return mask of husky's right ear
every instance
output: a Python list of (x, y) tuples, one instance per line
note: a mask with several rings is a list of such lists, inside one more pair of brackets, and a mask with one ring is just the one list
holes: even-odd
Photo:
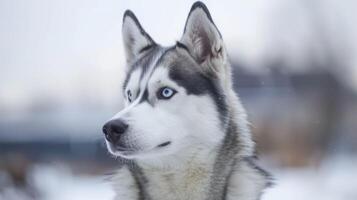
[(128, 10), (126, 10), (124, 14), (123, 19), (122, 33), (125, 51), (126, 55), (126, 59), (127, 63), (131, 63), (136, 57), (144, 51), (147, 50), (155, 45), (155, 43), (151, 37), (147, 34), (140, 24), (138, 20), (132, 11)]
[(185, 45), (191, 54), (198, 63), (205, 67), (206, 70), (216, 72), (222, 71), (222, 66), (215, 63), (220, 63), (224, 61), (225, 57), (225, 50), (222, 37), (219, 31), (215, 25), (209, 12), (206, 6), (201, 2), (199, 1), (193, 4), (188, 16), (185, 27), (183, 35), (180, 42)]

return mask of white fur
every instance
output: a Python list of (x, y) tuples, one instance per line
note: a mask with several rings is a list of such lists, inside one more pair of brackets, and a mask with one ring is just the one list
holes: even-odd
[[(139, 165), (144, 169), (146, 177), (150, 183), (147, 188), (151, 197), (156, 200), (204, 200), (209, 192), (210, 179), (213, 174), (213, 167), (220, 142), (224, 136), (219, 124), (218, 114), (210, 97), (204, 96), (187, 95), (184, 89), (168, 78), (168, 69), (160, 65), (148, 81), (150, 100), (154, 106), (144, 103), (138, 104), (134, 101), (124, 113), (115, 116), (131, 121), (130, 125), (135, 127), (133, 133), (133, 140), (138, 143), (144, 150), (136, 155), (130, 156), (122, 156), (132, 159), (136, 159)], [(238, 199), (243, 200), (256, 200), (267, 183), (263, 176), (243, 162), (237, 165), (230, 180), (227, 196), (228, 200)], [(124, 166), (115, 177), (116, 200), (136, 198), (137, 192), (136, 185), (128, 175), (128, 171)], [(169, 101), (162, 101), (155, 99), (155, 91), (163, 85), (175, 88), (179, 92)], [(243, 149), (241, 156), (250, 156), (254, 145), (251, 141), (249, 133), (244, 130), (243, 140), (246, 145)], [(243, 122), (241, 127), (247, 129), (244, 111), (240, 104), (234, 106), (239, 121)], [(173, 142), (170, 146), (156, 150), (155, 146), (168, 140)], [(237, 97), (232, 92), (231, 101), (235, 102)], [(198, 124), (196, 119), (200, 119)]]
[[(206, 199), (209, 192), (209, 182), (212, 175), (212, 169), (214, 153), (210, 155), (206, 154), (199, 155), (202, 157), (195, 157), (183, 167), (180, 165), (176, 167), (165, 168), (143, 165), (146, 172), (146, 176), (150, 182), (147, 187), (150, 196), (155, 200), (202, 200)], [(245, 162), (241, 162), (236, 168), (229, 181), (229, 185), (227, 193), (227, 200), (257, 200), (260, 196), (266, 185), (266, 180)], [(135, 184), (129, 173), (127, 168), (122, 168), (117, 174), (114, 179), (114, 188), (116, 192), (116, 196), (115, 200), (124, 200), (122, 199), (132, 200), (137, 199), (137, 194), (138, 192)]]
[[(127, 105), (125, 109), (114, 116), (112, 119), (119, 118), (126, 121), (130, 127), (130, 137), (133, 143), (139, 146), (142, 151), (132, 156), (121, 155), (120, 152), (111, 152), (115, 155), (130, 158), (141, 158), (147, 160), (152, 160), (147, 158), (151, 158), (159, 153), (163, 158), (191, 145), (210, 147), (217, 144), (224, 137), (223, 133), (220, 134), (220, 126), (217, 112), (211, 98), (207, 96), (203, 96), (187, 95), (185, 89), (179, 86), (173, 81), (168, 78), (168, 69), (164, 67), (159, 66), (153, 73), (150, 79), (147, 83), (149, 92), (149, 100), (152, 105), (148, 103), (138, 103), (142, 94), (132, 103)], [(163, 86), (167, 86), (176, 90), (177, 94), (169, 100), (158, 100), (156, 97), (156, 91)], [(158, 150), (156, 146), (167, 141), (172, 143), (167, 147)], [(129, 80), (129, 87), (131, 82), (136, 82), (137, 75), (132, 76), (134, 81)], [(155, 158), (155, 163), (161, 158)], [(200, 123), (196, 123), (197, 119), (200, 119)]]
[(230, 180), (228, 189), (227, 194), (227, 200), (257, 200), (258, 198), (262, 193), (267, 184), (267, 180), (259, 173), (247, 163), (245, 162), (239, 162), (239, 163), (234, 171)]
[[(162, 54), (159, 53), (156, 58), (151, 64), (148, 71), (142, 79), (141, 76), (141, 70), (140, 68), (133, 72), (131, 77), (129, 81), (128, 82), (128, 88), (131, 88), (133, 91), (133, 102), (129, 104), (127, 97), (125, 103), (125, 108), (113, 116), (110, 120), (118, 119), (123, 118), (134, 108), (138, 105), (144, 93), (146, 87), (150, 78), (151, 73), (154, 69), (156, 64), (157, 64), (158, 60)], [(110, 143), (106, 139), (106, 144), (109, 151), (111, 153), (116, 156), (126, 157), (127, 156), (121, 154), (114, 149)], [(136, 135), (132, 134), (134, 139), (132, 140), (135, 140)], [(137, 91), (141, 92), (136, 96)], [(145, 120), (142, 121), (145, 122)]]
[[(210, 193), (212, 180), (215, 171), (214, 167), (225, 133), (219, 118), (215, 103), (209, 95), (188, 95), (185, 89), (169, 78), (169, 66), (158, 66), (154, 69), (161, 54), (152, 62), (147, 74), (142, 78), (140, 68), (133, 72), (127, 85), (134, 95), (135, 100), (131, 103), (127, 101), (124, 109), (115, 115), (112, 119), (120, 119), (129, 124), (128, 135), (128, 142), (140, 150), (130, 155), (123, 155), (117, 151), (107, 142), (108, 149), (114, 155), (134, 160), (143, 170), (148, 181), (146, 188), (152, 200), (207, 200)], [(198, 7), (190, 13), (186, 26), (186, 30), (180, 41), (189, 48), (195, 59), (199, 62), (203, 72), (213, 74), (219, 79), (226, 96), (226, 102), (229, 106), (230, 120), (235, 122), (239, 130), (240, 151), (235, 157), (238, 161), (229, 177), (226, 200), (258, 200), (267, 182), (266, 178), (242, 158), (253, 156), (254, 147), (248, 125), (245, 111), (240, 102), (238, 97), (232, 89), (231, 72), (222, 38), (214, 25), (208, 18), (202, 7)], [(129, 18), (124, 20), (123, 31), (124, 41), (126, 45), (127, 57), (131, 61), (138, 56), (137, 52), (143, 47), (149, 44), (150, 40), (144, 37), (133, 20)], [(128, 169), (125, 165), (114, 177), (114, 188), (116, 192), (116, 200), (133, 200), (138, 198), (138, 188)], [(169, 100), (161, 100), (157, 98), (157, 91), (162, 87), (170, 87), (178, 92)], [(146, 87), (148, 91), (148, 102), (140, 102)], [(168, 141), (172, 142), (167, 146), (158, 148), (159, 145)], [(135, 38), (134, 43), (130, 43), (129, 38)], [(209, 46), (210, 53), (203, 55), (206, 51)], [(140, 94), (135, 95), (140, 88)]]
[(111, 180), (113, 183), (113, 187), (115, 191), (115, 199), (118, 200), (133, 200), (138, 199), (138, 190), (135, 186), (135, 181), (127, 167), (123, 167), (113, 176)]

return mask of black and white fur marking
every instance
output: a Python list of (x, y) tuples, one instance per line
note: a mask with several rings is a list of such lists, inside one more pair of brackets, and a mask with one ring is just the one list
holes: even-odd
[[(109, 152), (120, 159), (122, 166), (113, 177), (114, 189), (116, 193), (116, 200), (258, 200), (263, 191), (269, 184), (269, 175), (255, 164), (254, 147), (249, 128), (245, 111), (232, 87), (231, 71), (222, 37), (215, 24), (206, 6), (201, 2), (195, 2), (189, 13), (181, 40), (171, 47), (163, 47), (156, 43), (144, 30), (135, 16), (130, 10), (125, 12), (123, 22), (123, 37), (127, 61), (126, 76), (123, 86), (124, 108), (106, 123), (103, 129), (106, 137), (106, 142)], [(164, 88), (171, 92), (167, 98), (160, 98), (160, 92)]]

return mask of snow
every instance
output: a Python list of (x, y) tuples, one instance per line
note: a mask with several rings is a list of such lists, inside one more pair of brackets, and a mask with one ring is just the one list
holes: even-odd
[(63, 167), (62, 168), (54, 167), (43, 166), (39, 166), (34, 169), (33, 178), (33, 182), (38, 191), (42, 195), (44, 200), (82, 200), (97, 199), (108, 200), (113, 198), (113, 192), (110, 183), (106, 181), (104, 176), (98, 176), (94, 177), (88, 176), (76, 176), (69, 170)]
[(357, 167), (356, 169), (357, 159), (335, 158), (323, 163), (320, 168), (314, 168), (290, 169), (278, 170), (273, 173), (276, 179), (276, 185), (267, 191), (263, 197), (263, 200), (277, 200), (281, 199), (298, 200), (352, 200), (357, 200)]
[[(114, 193), (111, 188), (110, 182), (106, 180), (106, 176), (75, 175), (70, 169), (65, 166), (44, 165), (40, 165), (33, 167), (29, 176), (31, 189), (32, 187), (40, 197), (34, 199), (53, 200), (89, 200), (94, 199), (109, 200), (113, 199)], [(0, 200), (33, 200), (30, 196), (23, 191), (13, 187), (5, 187), (2, 191), (0, 188)]]
[[(297, 168), (295, 169), (289, 168), (269, 170), (274, 174), (275, 180), (275, 185), (265, 191), (262, 200), (332, 200), (357, 200), (357, 173), (356, 169), (357, 159), (343, 158), (338, 158), (324, 162), (319, 168)], [(40, 195), (41, 199), (46, 200), (88, 200), (92, 199), (111, 200), (114, 195), (110, 185), (105, 176), (76, 175), (68, 168), (64, 166), (44, 165), (40, 165), (34, 167), (31, 171), (30, 179), (33, 187)], [(0, 191), (0, 200), (30, 200), (23, 191), (17, 189), (12, 187), (8, 187)]]

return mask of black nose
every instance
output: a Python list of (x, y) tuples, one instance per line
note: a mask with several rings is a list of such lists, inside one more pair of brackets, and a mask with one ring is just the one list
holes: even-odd
[(103, 127), (103, 132), (107, 140), (112, 143), (115, 144), (119, 141), (120, 137), (120, 136), (124, 134), (128, 127), (127, 123), (126, 125), (122, 120), (115, 119), (117, 120), (112, 120), (106, 123)]

